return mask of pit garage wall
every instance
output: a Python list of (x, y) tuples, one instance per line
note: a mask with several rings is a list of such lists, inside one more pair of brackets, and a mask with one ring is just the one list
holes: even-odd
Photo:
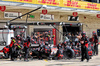
[[(85, 31), (86, 32), (88, 37), (91, 37), (92, 35), (92, 31), (98, 32), (97, 31), (97, 29), (100, 29), (100, 18), (98, 18), (95, 16), (88, 16), (88, 15), (84, 17), (86, 17), (86, 19), (82, 18), (85, 16), (82, 16), (84, 15), (80, 16), (80, 22), (84, 23), (83, 24), (83, 31)], [(86, 27), (86, 25), (87, 25), (87, 26)], [(99, 38), (99, 40), (100, 40), (100, 39)]]
[[(78, 22), (83, 23), (83, 31), (85, 31), (89, 37), (91, 37), (92, 31), (96, 31), (97, 33), (97, 29), (100, 29), (100, 18), (97, 18), (95, 13), (95, 15), (91, 14), (93, 13), (90, 14), (86, 13), (88, 14), (82, 13), (83, 14), (78, 14), (79, 18), (79, 21), (68, 21), (68, 16), (72, 16), (72, 13), (74, 12), (68, 11), (70, 12), (63, 11), (65, 12), (62, 12), (58, 11), (60, 12), (56, 11), (49, 11), (49, 9), (47, 14), (51, 14), (54, 15), (54, 20), (40, 20), (40, 15), (42, 11), (40, 10), (41, 11), (37, 11), (31, 14), (35, 16), (35, 18), (28, 18), (28, 23), (31, 22), (63, 22), (76, 23), (80, 23)], [(26, 9), (7, 9), (5, 12), (22, 12), (20, 13), (24, 14), (28, 12), (32, 10)], [(1, 12), (0, 13), (0, 22), (7, 22), (7, 21), (12, 19), (10, 18), (4, 18), (4, 12)], [(17, 19), (16, 22), (18, 23), (22, 22), (21, 23), (23, 22), (24, 24), (26, 21), (26, 16), (22, 17), (22, 19)], [(33, 28), (28, 26), (27, 33), (27, 35), (31, 35), (30, 30), (33, 30), (31, 29)], [(62, 29), (60, 26), (56, 28), (59, 28), (60, 31), (62, 31)], [(88, 25), (88, 27), (85, 26)], [(58, 31), (57, 33), (59, 33)], [(85, 17), (87, 18), (84, 18)]]

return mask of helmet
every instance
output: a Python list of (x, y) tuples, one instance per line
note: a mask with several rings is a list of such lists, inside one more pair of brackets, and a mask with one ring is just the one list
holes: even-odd
[(6, 48), (9, 48), (9, 45), (7, 45)]
[(60, 48), (62, 48), (61, 44), (58, 44), (57, 46), (58, 50)]
[(11, 37), (11, 39), (15, 39), (15, 37)]
[(33, 35), (34, 37), (34, 32)]
[(26, 40), (30, 42), (31, 41), (31, 37), (28, 35)]
[(50, 29), (49, 32), (51, 32)]
[(16, 39), (20, 39), (20, 35), (18, 35), (17, 34)]
[(28, 38), (30, 38), (29, 34), (27, 37)]
[(94, 31), (91, 33), (94, 35), (96, 35), (96, 32)]
[(45, 45), (48, 45), (48, 42), (45, 42)]
[(59, 46), (60, 47), (62, 47), (60, 43)]
[(86, 34), (84, 30), (81, 35), (84, 37)]

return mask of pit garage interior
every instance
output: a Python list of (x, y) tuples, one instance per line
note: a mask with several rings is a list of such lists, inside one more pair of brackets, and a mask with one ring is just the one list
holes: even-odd
[(74, 34), (75, 35), (78, 31), (78, 33), (82, 31), (82, 24), (78, 23), (66, 23), (66, 24), (62, 26), (63, 30), (63, 34), (66, 35), (69, 33)]

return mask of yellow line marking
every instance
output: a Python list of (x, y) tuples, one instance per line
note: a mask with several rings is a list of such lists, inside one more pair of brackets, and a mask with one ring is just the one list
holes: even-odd
[(44, 61), (48, 62), (45, 58)]

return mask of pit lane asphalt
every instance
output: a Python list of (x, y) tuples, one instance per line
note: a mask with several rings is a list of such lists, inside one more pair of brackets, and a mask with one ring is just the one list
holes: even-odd
[(84, 62), (80, 62), (81, 58), (80, 60), (80, 57), (76, 58), (77, 59), (73, 59), (67, 60), (69, 59), (54, 60), (47, 60), (45, 59), (41, 60), (35, 59), (31, 60), (28, 62), (24, 62), (23, 58), (22, 60), (17, 59), (19, 60), (15, 61), (10, 61), (10, 59), (0, 59), (0, 66), (100, 66), (100, 45), (97, 47), (99, 48), (99, 52), (98, 56), (93, 56), (92, 59), (88, 60), (90, 61), (88, 63), (85, 59)]

